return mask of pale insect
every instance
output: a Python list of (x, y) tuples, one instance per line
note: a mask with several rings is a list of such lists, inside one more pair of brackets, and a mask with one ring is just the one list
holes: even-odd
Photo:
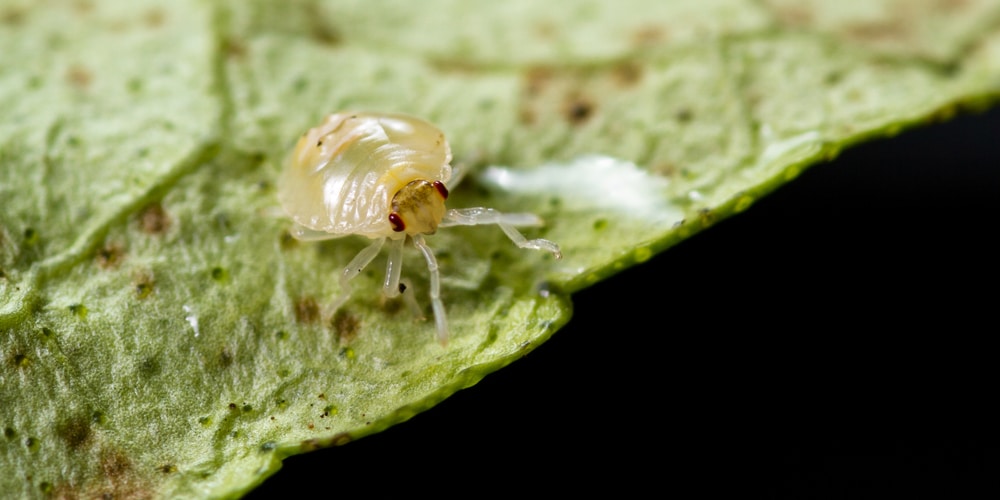
[(540, 217), (525, 213), (502, 213), (489, 208), (444, 209), (448, 191), (462, 176), (457, 174), (452, 184), (451, 151), (443, 133), (429, 122), (407, 115), (364, 112), (340, 112), (328, 116), (325, 121), (302, 136), (288, 160), (279, 182), (279, 199), (285, 211), (296, 223), (291, 235), (301, 240), (314, 241), (358, 234), (374, 240), (350, 262), (340, 275), (341, 296), (333, 303), (332, 310), (339, 308), (349, 298), (350, 282), (376, 257), (386, 240), (390, 240), (390, 250), (382, 292), (388, 297), (398, 296), (403, 291), (400, 282), (403, 246), (408, 236), (425, 257), (430, 275), (430, 294), (439, 343), (446, 343), (449, 335), (445, 310), (441, 299), (438, 264), (423, 235), (435, 233), (438, 227), (495, 224), (519, 247), (549, 251), (558, 259), (562, 256), (556, 243), (543, 239), (526, 239), (514, 226), (541, 226)]

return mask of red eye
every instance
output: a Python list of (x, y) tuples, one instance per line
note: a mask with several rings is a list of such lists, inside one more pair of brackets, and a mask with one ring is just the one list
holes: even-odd
[(388, 219), (392, 227), (393, 231), (397, 232), (401, 232), (405, 230), (405, 225), (401, 217), (396, 213), (394, 212), (389, 214)]
[(447, 199), (449, 194), (446, 186), (440, 181), (436, 181), (432, 183), (444, 200)]

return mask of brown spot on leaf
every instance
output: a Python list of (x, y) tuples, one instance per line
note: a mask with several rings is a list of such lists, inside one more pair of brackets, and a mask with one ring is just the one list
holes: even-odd
[(22, 352), (15, 351), (9, 356), (9, 360), (10, 364), (16, 368), (25, 368), (29, 366), (31, 362), (30, 358), (26, 354)]
[(159, 8), (151, 8), (145, 12), (143, 18), (147, 26), (151, 28), (159, 28), (165, 23), (166, 17), (165, 11)]
[(226, 368), (232, 365), (235, 359), (235, 355), (232, 350), (228, 345), (222, 348), (219, 354), (219, 363), (221, 367)]
[(245, 57), (248, 52), (248, 48), (247, 44), (244, 40), (239, 38), (230, 37), (225, 39), (221, 42), (223, 52), (229, 57), (235, 59), (240, 59)]
[(0, 23), (11, 26), (15, 26), (23, 23), (26, 18), (26, 11), (20, 7), (6, 7), (0, 13)]
[(168, 474), (176, 473), (178, 469), (176, 465), (172, 464), (164, 464), (157, 468), (161, 473)]
[(518, 118), (520, 123), (524, 125), (531, 125), (536, 123), (537, 119), (536, 115), (534, 111), (529, 109), (521, 109), (518, 114)]
[(72, 5), (74, 9), (79, 14), (88, 14), (92, 12), (94, 8), (93, 2), (89, 0), (75, 0)]
[(540, 66), (536, 66), (528, 69), (524, 76), (524, 86), (525, 92), (529, 97), (538, 95), (544, 91), (547, 86), (552, 80), (554, 76), (554, 72), (551, 68)]
[(310, 1), (300, 2), (304, 15), (306, 26), (305, 26), (313, 40), (325, 45), (335, 45), (341, 43), (343, 37), (331, 21), (331, 16), (325, 12), (323, 8), (318, 2), (312, 0)]
[(337, 339), (340, 344), (348, 343), (358, 336), (360, 323), (358, 318), (341, 308), (334, 315), (332, 319), (332, 324)]
[(641, 47), (646, 47), (656, 45), (661, 43), (667, 39), (667, 32), (662, 26), (654, 25), (648, 25), (637, 28), (632, 34), (632, 42), (634, 46)]
[(341, 446), (346, 444), (352, 441), (352, 439), (350, 435), (346, 433), (341, 433), (334, 436), (331, 440), (331, 446)]
[(139, 224), (142, 231), (148, 234), (155, 235), (162, 234), (168, 230), (172, 221), (160, 202), (153, 202), (143, 208), (139, 215)]
[(105, 270), (118, 267), (124, 257), (125, 253), (124, 245), (120, 242), (107, 242), (104, 246), (97, 251), (96, 260), (98, 267)]
[(958, 9), (963, 9), (969, 7), (970, 3), (969, 0), (937, 0), (935, 7), (937, 10), (946, 11), (952, 11)]
[(595, 104), (590, 100), (585, 97), (578, 95), (571, 95), (565, 103), (563, 109), (563, 113), (566, 120), (573, 125), (579, 125), (587, 121), (593, 115)]
[(101, 468), (105, 476), (113, 482), (119, 481), (132, 470), (132, 466), (131, 462), (123, 451), (110, 451), (106, 449), (102, 451), (100, 461)]
[(674, 116), (676, 121), (680, 123), (685, 123), (689, 122), (693, 119), (694, 115), (693, 111), (689, 108), (681, 108), (676, 111)]
[(643, 67), (637, 63), (631, 62), (625, 62), (615, 66), (612, 70), (612, 80), (621, 87), (630, 87), (635, 85), (642, 79), (643, 73)]
[(137, 499), (150, 498), (154, 496), (148, 485), (136, 472), (132, 461), (124, 451), (106, 448), (101, 450), (99, 461), (100, 472), (97, 479), (101, 483), (89, 485), (70, 493), (82, 498), (123, 499)]
[(911, 34), (911, 26), (903, 19), (895, 18), (893, 19), (884, 19), (875, 21), (859, 22), (848, 24), (844, 27), (847, 36), (861, 42), (882, 42), (890, 40), (902, 40), (908, 38)]
[(317, 322), (320, 317), (320, 309), (315, 299), (311, 296), (302, 296), (295, 304), (295, 315), (298, 322), (305, 324), (312, 324)]
[(794, 27), (801, 27), (813, 25), (815, 15), (814, 11), (806, 6), (800, 5), (788, 5), (776, 8), (772, 11), (780, 23)]
[(93, 79), (93, 74), (84, 66), (77, 64), (72, 64), (67, 70), (65, 76), (68, 83), (73, 86), (79, 89), (86, 89), (91, 83)]
[(91, 425), (91, 419), (83, 416), (77, 415), (61, 422), (56, 427), (57, 434), (71, 450), (77, 451), (91, 441), (93, 435)]
[(651, 167), (651, 171), (666, 177), (672, 177), (678, 174), (678, 169), (675, 163), (669, 162), (661, 162), (655, 164)]

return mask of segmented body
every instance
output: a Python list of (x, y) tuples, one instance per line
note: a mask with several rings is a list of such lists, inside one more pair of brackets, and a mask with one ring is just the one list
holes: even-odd
[(441, 181), (446, 184), (451, 177), (451, 151), (443, 133), (428, 122), (407, 115), (343, 112), (330, 115), (320, 126), (310, 129), (298, 142), (280, 180), (279, 200), (294, 221), (309, 230), (327, 233), (332, 237), (354, 234), (375, 238), (379, 237), (402, 238), (406, 235), (394, 231), (388, 219), (393, 197), (405, 186), (415, 180)]
[(518, 247), (549, 251), (557, 258), (562, 257), (558, 245), (545, 239), (526, 239), (515, 226), (539, 226), (543, 223), (536, 215), (523, 213), (505, 214), (489, 208), (444, 209), (452, 173), (450, 148), (442, 132), (425, 120), (401, 114), (341, 112), (330, 115), (320, 126), (311, 129), (301, 137), (289, 158), (279, 181), (279, 199), (284, 209), (296, 223), (292, 235), (303, 240), (331, 239), (353, 234), (372, 238), (372, 243), (356, 255), (340, 274), (341, 295), (330, 308), (331, 313), (345, 303), (350, 294), (350, 282), (376, 257), (387, 240), (392, 241), (382, 293), (389, 297), (399, 296), (405, 288), (400, 286), (403, 245), (409, 237), (424, 256), (430, 276), (430, 294), (439, 342), (446, 344), (449, 335), (445, 310), (441, 299), (438, 264), (423, 235), (435, 233), (439, 226), (496, 224)]

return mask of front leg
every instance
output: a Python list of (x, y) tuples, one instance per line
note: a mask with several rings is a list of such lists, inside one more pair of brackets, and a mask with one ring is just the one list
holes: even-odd
[(495, 224), (499, 226), (512, 242), (520, 248), (526, 248), (547, 251), (559, 260), (562, 256), (558, 245), (550, 240), (538, 239), (527, 240), (514, 226), (543, 226), (543, 221), (538, 216), (528, 213), (518, 213), (506, 214), (490, 208), (476, 207), (477, 208), (455, 209), (447, 211), (440, 225), (442, 227), (465, 225), (467, 226), (478, 225)]

